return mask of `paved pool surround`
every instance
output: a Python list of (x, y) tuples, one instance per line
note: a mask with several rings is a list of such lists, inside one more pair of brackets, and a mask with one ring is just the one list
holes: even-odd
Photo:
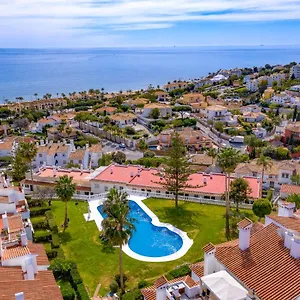
[[(146, 198), (144, 197), (129, 195), (128, 198), (138, 204), (143, 211), (152, 219), (151, 223), (155, 226), (160, 227), (164, 227), (177, 234), (181, 237), (183, 243), (180, 249), (174, 253), (166, 256), (159, 257), (155, 257), (145, 256), (138, 254), (130, 249), (129, 245), (127, 244), (123, 246), (123, 251), (129, 256), (137, 260), (148, 262), (163, 262), (172, 261), (180, 258), (185, 255), (192, 245), (194, 241), (188, 237), (187, 233), (181, 230), (170, 224), (160, 222), (158, 218), (143, 202)], [(88, 213), (84, 215), (86, 221), (95, 221), (95, 222), (100, 232), (102, 229), (101, 225), (103, 218), (99, 212), (98, 208), (106, 199), (102, 199), (100, 200), (90, 200), (89, 202), (90, 217)]]

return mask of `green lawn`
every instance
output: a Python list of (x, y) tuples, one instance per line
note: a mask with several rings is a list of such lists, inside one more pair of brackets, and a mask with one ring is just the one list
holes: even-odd
[[(160, 221), (170, 223), (187, 232), (190, 238), (194, 239), (194, 244), (185, 256), (175, 261), (163, 263), (153, 263), (141, 262), (133, 259), (124, 254), (124, 270), (129, 279), (127, 285), (129, 288), (135, 286), (139, 280), (144, 279), (153, 281), (159, 276), (184, 263), (192, 263), (202, 258), (203, 254), (202, 247), (209, 242), (218, 243), (224, 241), (224, 219), (225, 207), (199, 204), (195, 203), (181, 202), (178, 211), (174, 208), (174, 202), (170, 200), (147, 199), (143, 202), (159, 217)], [(65, 233), (60, 233), (63, 249), (67, 259), (73, 260), (77, 263), (78, 269), (85, 283), (92, 295), (98, 283), (103, 284), (99, 294), (104, 294), (113, 278), (118, 272), (118, 250), (112, 252), (104, 249), (99, 239), (99, 232), (94, 222), (85, 222), (83, 214), (87, 212), (87, 203), (81, 202), (77, 205), (73, 202), (69, 202), (69, 213), (70, 223), (68, 228)], [(64, 211), (64, 203), (57, 201), (52, 201), (52, 209), (57, 221), (58, 226), (63, 223)]]

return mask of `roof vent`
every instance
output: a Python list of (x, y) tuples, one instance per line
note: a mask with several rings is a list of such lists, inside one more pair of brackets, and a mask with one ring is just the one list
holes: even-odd
[(130, 174), (130, 177), (134, 177), (134, 173), (132, 171)]
[(113, 174), (113, 168), (111, 168), (110, 171), (111, 174)]
[(205, 177), (203, 177), (203, 184), (206, 185), (207, 185), (207, 178)]

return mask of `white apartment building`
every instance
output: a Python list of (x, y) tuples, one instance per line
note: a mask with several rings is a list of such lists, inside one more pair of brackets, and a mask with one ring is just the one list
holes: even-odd
[(231, 114), (228, 111), (226, 107), (219, 105), (212, 105), (200, 110), (200, 113), (208, 120), (222, 121), (226, 121), (226, 118), (230, 118)]
[(296, 65), (292, 67), (291, 66), (290, 72), (290, 76), (294, 75), (296, 79), (300, 79), (300, 64)]

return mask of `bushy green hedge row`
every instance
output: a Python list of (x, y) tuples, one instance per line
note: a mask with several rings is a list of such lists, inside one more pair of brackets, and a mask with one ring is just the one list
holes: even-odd
[(50, 210), (50, 207), (44, 206), (42, 207), (36, 207), (30, 208), (30, 213), (31, 217), (45, 215), (46, 212)]
[(57, 227), (55, 218), (51, 210), (50, 210), (45, 213), (45, 214), (48, 224), (49, 227), (51, 231), (55, 232), (53, 233), (58, 233), (58, 227)]
[(51, 232), (50, 232), (46, 230), (36, 230), (34, 233), (34, 242), (38, 243), (49, 242), (51, 238)]
[(49, 250), (46, 250), (47, 257), (50, 259), (52, 259), (56, 258), (58, 253), (57, 249), (53, 249)]
[(46, 218), (43, 216), (39, 216), (31, 218), (31, 222), (33, 226), (34, 229), (48, 229), (48, 224)]
[(166, 278), (169, 280), (180, 277), (188, 275), (192, 274), (191, 273), (191, 271), (188, 265), (183, 265), (179, 267), (172, 270), (166, 274)]
[(52, 233), (52, 238), (51, 245), (52, 249), (55, 249), (60, 247), (60, 241), (59, 237), (57, 233)]
[(70, 283), (67, 281), (63, 281), (59, 282), (61, 292), (64, 300), (74, 300), (76, 295), (75, 291), (72, 287)]
[(90, 300), (90, 298), (83, 283), (81, 283), (77, 285), (77, 291), (76, 293), (79, 300)]

